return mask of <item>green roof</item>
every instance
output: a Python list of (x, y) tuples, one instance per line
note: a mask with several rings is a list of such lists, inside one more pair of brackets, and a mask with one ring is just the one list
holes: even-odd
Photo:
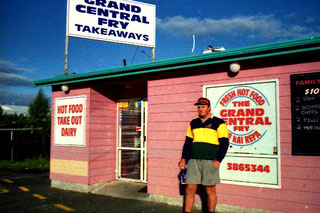
[(73, 83), (89, 81), (103, 79), (107, 79), (134, 75), (165, 71), (170, 70), (175, 70), (183, 68), (230, 62), (260, 58), (304, 52), (318, 50), (320, 50), (320, 37), (311, 37), (307, 38), (299, 39), (294, 40), (260, 45), (235, 49), (198, 55), (165, 60), (141, 64), (137, 65), (125, 66), (105, 70), (83, 73), (80, 74), (64, 75), (34, 81), (35, 86), (42, 86), (59, 85), (69, 83)]

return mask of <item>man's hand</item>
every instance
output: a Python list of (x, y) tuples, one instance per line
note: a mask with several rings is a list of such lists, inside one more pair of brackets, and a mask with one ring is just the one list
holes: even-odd
[(181, 159), (178, 165), (180, 169), (185, 169), (186, 162), (185, 159)]
[(220, 166), (220, 162), (216, 160), (215, 159), (214, 164), (214, 165), (217, 170)]

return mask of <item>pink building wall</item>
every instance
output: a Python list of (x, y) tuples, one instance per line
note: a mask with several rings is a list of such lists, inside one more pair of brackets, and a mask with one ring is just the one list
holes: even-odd
[[(66, 95), (63, 91), (54, 91), (52, 94), (52, 122), (51, 145), (51, 154), (50, 158), (51, 162), (50, 175), (50, 179), (53, 180), (71, 183), (78, 183), (88, 185), (114, 180), (116, 176), (115, 172), (116, 166), (116, 116), (117, 108), (116, 101), (109, 98), (113, 94), (103, 94), (91, 88), (86, 88), (82, 89), (71, 89), (69, 94)], [(54, 132), (55, 98), (78, 96), (79, 95), (86, 95), (86, 110), (85, 143), (85, 147), (65, 146), (54, 146)]]
[(176, 78), (148, 81), (148, 88), (148, 193), (153, 194), (163, 195), (171, 197), (182, 197), (179, 192), (179, 185), (177, 177), (179, 171), (178, 164), (188, 125), (191, 120), (197, 116), (193, 103), (202, 95), (202, 86), (206, 85), (274, 79), (279, 79), (279, 89), (280, 139), (280, 145), (281, 189), (275, 189), (234, 185), (228, 184), (221, 184), (217, 187), (218, 193), (218, 202), (221, 204), (226, 204), (252, 208), (256, 208), (274, 211), (293, 212), (320, 212), (320, 157), (308, 156), (291, 156), (291, 107), (290, 84), (290, 75), (314, 72), (320, 72), (320, 62), (316, 62), (246, 70), (241, 70), (236, 77), (228, 77), (226, 72)]

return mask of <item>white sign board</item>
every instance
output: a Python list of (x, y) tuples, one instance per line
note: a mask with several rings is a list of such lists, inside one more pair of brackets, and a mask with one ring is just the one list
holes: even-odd
[(230, 146), (226, 157), (223, 162), (221, 169), (221, 179), (231, 183), (246, 185), (254, 185), (270, 187), (280, 187), (279, 170), (279, 127), (278, 104), (278, 80), (270, 80), (268, 81), (261, 81), (222, 85), (214, 85), (204, 86), (204, 96), (210, 100), (213, 114), (223, 119), (228, 125)]
[(155, 28), (156, 22), (155, 5), (126, 0), (115, 0), (111, 1), (103, 0), (68, 0), (67, 19), (67, 35), (77, 37), (120, 43), (136, 45), (140, 46), (153, 47), (155, 46)]
[(85, 120), (86, 112), (85, 114), (86, 108), (86, 96), (73, 96), (75, 97), (61, 98), (55, 98), (55, 107), (54, 114), (55, 112), (54, 129), (54, 145), (77, 146), (85, 146)]
[(222, 162), (220, 171), (221, 175), (221, 179), (222, 179), (224, 183), (234, 183), (246, 185), (267, 186), (271, 187), (279, 185), (278, 168), (278, 158), (264, 158), (254, 157), (232, 156), (227, 156)]

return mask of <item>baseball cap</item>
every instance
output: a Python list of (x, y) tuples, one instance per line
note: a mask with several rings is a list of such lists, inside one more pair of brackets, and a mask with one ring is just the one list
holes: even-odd
[(211, 104), (210, 105), (210, 100), (206, 98), (202, 97), (200, 97), (194, 105), (208, 105), (209, 108)]

